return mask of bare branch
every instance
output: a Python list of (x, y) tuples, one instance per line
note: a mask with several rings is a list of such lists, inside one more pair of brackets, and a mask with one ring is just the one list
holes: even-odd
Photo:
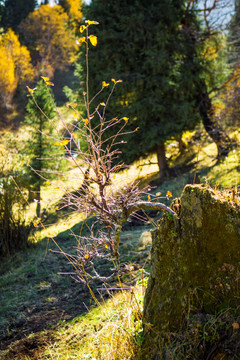
[(127, 212), (128, 218), (131, 214), (131, 213), (135, 212), (141, 209), (148, 210), (146, 209), (150, 210), (165, 211), (172, 215), (173, 217), (178, 219), (178, 217), (176, 213), (170, 208), (166, 205), (162, 203), (155, 203), (147, 201), (142, 201), (128, 207)]

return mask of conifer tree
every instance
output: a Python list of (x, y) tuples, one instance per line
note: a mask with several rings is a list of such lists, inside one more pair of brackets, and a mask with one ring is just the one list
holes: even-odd
[(239, 0), (235, 0), (235, 4), (234, 13), (230, 23), (229, 39), (230, 47), (231, 50), (229, 54), (229, 59), (230, 63), (233, 67), (237, 65), (239, 62), (240, 42), (239, 44), (240, 26), (240, 2)]
[(123, 80), (107, 109), (108, 116), (125, 116), (129, 118), (129, 129), (141, 128), (128, 138), (128, 143), (124, 147), (122, 157), (125, 162), (129, 163), (142, 156), (152, 153), (156, 153), (161, 174), (164, 175), (167, 169), (164, 142), (171, 137), (181, 135), (184, 130), (193, 129), (199, 119), (196, 109), (196, 101), (194, 97), (196, 89), (194, 78), (197, 74), (193, 71), (193, 65), (187, 60), (185, 46), (189, 48), (184, 32), (179, 31), (185, 8), (183, 0), (162, 0), (161, 2), (154, 0), (147, 1), (135, 0), (130, 3), (126, 0), (109, 2), (105, 0), (92, 0), (86, 11), (85, 18), (97, 20), (100, 25), (94, 29), (94, 34), (98, 36), (98, 47), (91, 51), (89, 60), (90, 78), (90, 99), (101, 85), (102, 80), (109, 82), (113, 78)]
[(3, 5), (1, 22), (1, 26), (2, 26), (6, 29), (11, 28), (16, 32), (19, 24), (20, 24), (22, 20), (26, 18), (30, 12), (34, 11), (37, 5), (37, 1), (35, 0), (5, 0)]
[[(46, 88), (46, 86), (42, 80), (37, 83), (36, 89), (33, 95), (35, 97), (30, 99), (26, 107), (27, 113), (25, 120), (26, 125), (30, 126), (31, 137), (26, 144), (26, 152), (30, 158), (29, 175), (29, 181), (31, 190), (34, 198), (37, 203), (36, 213), (39, 218), (41, 210), (41, 189), (42, 185), (57, 176), (58, 172), (64, 164), (64, 146), (59, 142), (55, 140), (59, 138), (58, 137), (54, 120), (56, 116), (53, 100), (53, 94), (51, 90)], [(51, 93), (51, 97), (49, 96), (49, 92)]]
[[(125, 162), (129, 163), (142, 156), (153, 153), (157, 154), (161, 177), (167, 170), (167, 163), (164, 144), (167, 139), (180, 136), (184, 130), (191, 130), (202, 119), (205, 128), (217, 145), (220, 155), (226, 155), (229, 149), (229, 139), (219, 125), (214, 122), (211, 114), (212, 106), (205, 76), (208, 65), (203, 61), (202, 52), (206, 35), (202, 36), (203, 32), (196, 10), (197, 1), (171, 0), (151, 0), (147, 2), (142, 0), (135, 0), (130, 3), (126, 0), (109, 2), (105, 0), (92, 0), (85, 10), (85, 18), (97, 20), (100, 25), (94, 29), (94, 34), (98, 36), (98, 47), (91, 51), (89, 62), (90, 75), (89, 80), (90, 98), (99, 90), (102, 80), (109, 82), (112, 78), (124, 80), (122, 84), (114, 95), (107, 111), (110, 116), (124, 116), (129, 117), (129, 128), (133, 130), (139, 127), (139, 131), (129, 136), (128, 143), (124, 147), (122, 157)], [(81, 80), (85, 76), (81, 73)]]

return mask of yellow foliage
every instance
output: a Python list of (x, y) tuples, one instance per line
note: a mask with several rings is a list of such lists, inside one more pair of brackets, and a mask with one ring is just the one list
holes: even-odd
[(81, 33), (85, 31), (86, 27), (87, 26), (83, 25), (81, 26), (80, 27), (80, 31)]
[(27, 80), (31, 80), (33, 73), (33, 67), (32, 67), (30, 54), (27, 48), (21, 45), (17, 36), (12, 29), (8, 29), (6, 33), (1, 35), (0, 42), (0, 88), (2, 105), (5, 106), (10, 103), (16, 89), (19, 83), (23, 83)]
[(81, 12), (82, 6), (82, 1), (76, 0), (63, 0), (59, 1), (59, 3), (65, 10), (69, 17), (71, 22), (73, 22), (78, 23), (82, 21), (82, 10)]
[(95, 35), (91, 35), (88, 37), (92, 45), (95, 46), (97, 45), (97, 37)]
[(100, 22), (88, 20), (85, 20), (85, 23), (88, 25), (98, 25), (99, 23)]
[(107, 83), (104, 81), (103, 80), (102, 85), (103, 89), (104, 87), (108, 87), (109, 85), (109, 83)]
[(86, 37), (82, 37), (77, 40), (77, 41), (79, 45), (80, 45), (86, 41)]
[(204, 56), (206, 60), (212, 61), (216, 59), (217, 59), (218, 55), (218, 51), (217, 49), (210, 46), (205, 50)]
[(22, 23), (20, 27), (21, 33), (32, 50), (35, 57), (39, 71), (51, 77), (56, 69), (62, 70), (73, 61), (73, 57), (76, 52), (77, 46), (73, 35), (71, 31), (68, 27), (69, 18), (67, 14), (60, 5), (51, 6), (49, 5), (42, 5), (40, 8), (30, 13), (26, 19)]
[(212, 108), (212, 113), (215, 115), (219, 115), (221, 111), (225, 108), (225, 106), (224, 102), (220, 100), (220, 97), (217, 102), (213, 103)]
[(14, 92), (15, 88), (16, 88), (15, 77), (15, 68), (13, 60), (10, 56), (10, 52), (6, 49), (2, 43), (0, 43), (0, 87), (1, 93), (6, 95), (10, 93)]
[(171, 192), (169, 191), (167, 191), (166, 196), (168, 197), (172, 197), (173, 196)]
[(30, 54), (26, 46), (22, 46), (20, 43), (18, 36), (16, 35), (12, 29), (8, 29), (7, 33), (4, 35), (3, 39), (3, 43), (5, 47), (9, 52), (10, 53), (14, 63), (15, 69), (15, 75), (17, 79), (17, 81), (21, 81), (24, 82), (31, 79), (33, 75), (33, 68), (31, 64), (31, 59)]

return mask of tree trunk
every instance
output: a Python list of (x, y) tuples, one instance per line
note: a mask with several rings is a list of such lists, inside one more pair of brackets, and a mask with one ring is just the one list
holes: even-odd
[[(196, 96), (196, 103), (199, 108), (199, 112), (203, 122), (204, 127), (207, 132), (213, 141), (216, 143), (218, 151), (218, 157), (221, 158), (225, 157), (233, 147), (235, 144), (229, 137), (219, 124), (214, 118), (213, 115), (212, 102), (207, 91), (206, 81), (203, 79), (197, 81), (196, 84), (197, 93)], [(193, 32), (192, 28), (188, 22), (188, 17), (186, 17), (185, 22), (184, 31), (188, 38), (190, 44), (192, 44), (192, 51), (189, 51), (188, 56), (190, 63), (194, 64), (195, 62), (194, 53), (196, 56), (196, 43), (197, 45), (196, 33)], [(198, 64), (193, 71), (195, 73), (202, 71), (200, 66)]]
[(157, 147), (156, 149), (158, 165), (159, 169), (159, 176), (161, 180), (163, 177), (168, 175), (168, 165), (166, 157), (165, 145), (164, 142), (161, 142)]
[(186, 149), (186, 146), (182, 139), (182, 134), (179, 135), (175, 137), (175, 138), (178, 143), (179, 150), (182, 155), (185, 151)]
[(199, 110), (203, 123), (205, 129), (214, 142), (216, 143), (218, 151), (218, 157), (221, 158), (226, 157), (229, 152), (233, 146), (233, 142), (215, 119), (213, 119), (212, 112), (212, 103), (208, 93), (203, 91), (202, 91), (200, 95)]
[(37, 201), (36, 213), (37, 217), (40, 217), (41, 213), (41, 205), (40, 201), (41, 197), (41, 188), (40, 184), (37, 184), (36, 189), (35, 195), (36, 194), (35, 198)]

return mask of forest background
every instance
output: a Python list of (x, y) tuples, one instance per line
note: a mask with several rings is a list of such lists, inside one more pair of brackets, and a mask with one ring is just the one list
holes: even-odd
[[(140, 184), (144, 202), (161, 200), (168, 207), (172, 196), (179, 196), (186, 183), (205, 182), (215, 186), (232, 188), (238, 194), (239, 174), (239, 27), (240, 1), (217, 0), (199, 1), (170, 0), (145, 2), (140, 0), (126, 1), (105, 1), (93, 0), (87, 5), (78, 0), (60, 0), (56, 3), (25, 1), (1, 0), (0, 5), (0, 98), (1, 134), (0, 213), (1, 233), (0, 256), (6, 260), (3, 276), (21, 268), (21, 259), (30, 251), (34, 251), (29, 244), (40, 244), (47, 250), (49, 239), (54, 242), (53, 248), (66, 256), (68, 250), (72, 253), (75, 242), (79, 242), (79, 224), (87, 214), (96, 215), (92, 208), (83, 208), (74, 199), (83, 193), (85, 185), (93, 186), (88, 177), (92, 170), (89, 158), (81, 155), (88, 153), (87, 137), (90, 119), (93, 127), (98, 126), (95, 118), (91, 119), (86, 108), (86, 82), (88, 82), (91, 106), (97, 113), (104, 114), (115, 123), (103, 133), (101, 151), (106, 153), (109, 144), (107, 140), (122, 132), (123, 123), (125, 134), (117, 144), (121, 152), (114, 154), (110, 181), (126, 195), (128, 181)], [(143, 262), (140, 255), (123, 255), (122, 261), (125, 265), (126, 287), (133, 283), (135, 276), (143, 284), (143, 273), (150, 271), (146, 253), (149, 248), (149, 239), (147, 234), (147, 239), (143, 251)], [(4, 329), (2, 334), (5, 344), (20, 338), (16, 330), (16, 323), (23, 321), (24, 316), (20, 316), (15, 305), (7, 306), (3, 295)], [(143, 221), (148, 226), (156, 221), (154, 212), (138, 213), (130, 222), (139, 225), (139, 218), (145, 217)], [(53, 307), (64, 308), (60, 293), (55, 297), (50, 290), (44, 301)], [(86, 58), (84, 31), (87, 25), (86, 18), (98, 22), (89, 27), (89, 58)], [(130, 330), (135, 345), (141, 342), (140, 318), (135, 321), (139, 329)], [(37, 279), (36, 289), (51, 289), (50, 280)], [(84, 243), (80, 257), (85, 264), (91, 255), (88, 246)], [(132, 247), (142, 230), (133, 227), (131, 231), (133, 235)], [(103, 243), (104, 250), (114, 251), (110, 241), (105, 237)], [(56, 239), (66, 239), (66, 250), (58, 247)], [(81, 303), (81, 309), (78, 313), (76, 304), (66, 317), (83, 312)], [(9, 312), (19, 320), (6, 320), (5, 314)], [(90, 301), (85, 288), (81, 291), (86, 303)], [(104, 172), (101, 167), (101, 175), (97, 174), (95, 183), (99, 184)], [(31, 334), (30, 319), (26, 326), (25, 334)], [(9, 279), (3, 281), (4, 290), (9, 287)], [(88, 230), (92, 229), (92, 217), (87, 224)], [(31, 309), (26, 303), (26, 292), (22, 306)], [(90, 291), (93, 299), (98, 303), (98, 297)], [(37, 303), (35, 291), (30, 297)], [(16, 268), (13, 264), (17, 257), (19, 264)], [(44, 341), (51, 344), (50, 335)], [(109, 268), (103, 275), (109, 277)], [(110, 185), (106, 176), (105, 187)], [(104, 264), (98, 263), (102, 272)], [(99, 272), (94, 273), (100, 281)], [(34, 349), (38, 353), (40, 345)], [(108, 99), (107, 90), (112, 97)]]

